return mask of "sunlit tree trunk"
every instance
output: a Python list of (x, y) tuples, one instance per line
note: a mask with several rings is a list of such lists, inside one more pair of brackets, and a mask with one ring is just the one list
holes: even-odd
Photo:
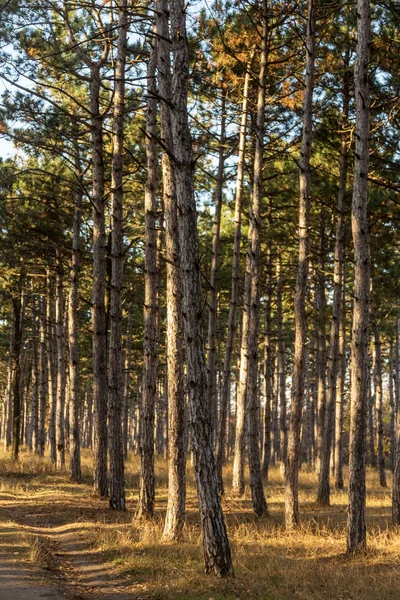
[(380, 485), (385, 488), (387, 484), (386, 479), (385, 461), (383, 443), (383, 400), (382, 377), (382, 370), (381, 347), (380, 333), (378, 325), (374, 322), (374, 338), (375, 342), (374, 347), (374, 385), (376, 408), (377, 437), (378, 461), (378, 468), (380, 481)]
[(264, 493), (261, 473), (260, 454), (260, 409), (258, 384), (258, 345), (260, 314), (261, 243), (262, 213), (263, 185), (263, 159), (265, 116), (266, 74), (268, 51), (268, 37), (267, 0), (263, 1), (263, 22), (260, 71), (258, 81), (257, 115), (255, 131), (256, 135), (252, 194), (251, 199), (248, 252), (249, 256), (249, 275), (250, 279), (248, 339), (247, 344), (248, 360), (246, 385), (248, 428), (248, 445), (250, 485), (253, 509), (257, 517), (267, 514), (267, 505)]
[(48, 374), (46, 356), (46, 300), (43, 295), (39, 300), (39, 380), (39, 408), (38, 431), (38, 452), (39, 456), (44, 456), (46, 438), (45, 429), (46, 418), (47, 398), (49, 389), (48, 384)]
[(76, 161), (77, 187), (75, 194), (75, 205), (73, 219), (73, 248), (71, 265), (70, 270), (70, 279), (68, 312), (69, 361), (69, 420), (70, 430), (69, 441), (70, 463), (70, 477), (72, 481), (79, 482), (81, 478), (80, 439), (79, 406), (79, 395), (80, 371), (78, 337), (79, 333), (78, 312), (79, 304), (78, 300), (79, 286), (80, 250), (80, 235), (82, 200), (82, 196), (81, 179), (80, 174), (81, 168), (79, 160), (77, 156)]
[(343, 475), (343, 433), (345, 402), (346, 355), (346, 309), (345, 286), (345, 269), (343, 264), (342, 302), (341, 315), (341, 325), (339, 334), (338, 351), (338, 369), (336, 389), (335, 436), (335, 489), (342, 490), (344, 486)]
[(160, 117), (161, 137), (164, 149), (162, 159), (163, 194), (165, 217), (167, 288), (167, 384), (168, 406), (168, 502), (163, 535), (164, 539), (171, 541), (179, 541), (182, 535), (185, 516), (186, 490), (186, 430), (184, 377), (183, 370), (184, 356), (182, 338), (182, 278), (180, 270), (180, 252), (176, 195), (171, 105), (172, 98), (170, 49), (168, 21), (169, 10), (167, 0), (157, 0), (156, 18), (158, 38), (158, 69), (159, 91), (162, 101), (160, 105)]
[(303, 123), (302, 140), (300, 156), (300, 179), (299, 224), (298, 230), (299, 240), (299, 257), (294, 304), (295, 328), (295, 339), (291, 402), (291, 411), (288, 436), (288, 450), (285, 475), (286, 483), (285, 506), (285, 518), (286, 528), (290, 529), (299, 525), (298, 492), (298, 475), (300, 463), (300, 440), (302, 409), (304, 397), (305, 357), (307, 322), (306, 315), (306, 297), (308, 277), (309, 250), (310, 246), (309, 237), (311, 188), (310, 162), (312, 146), (312, 114), (315, 61), (315, 52), (316, 0), (308, 0), (307, 32), (306, 37), (306, 68), (303, 110)]
[(143, 347), (144, 357), (140, 449), (141, 464), (139, 500), (137, 518), (152, 518), (154, 513), (154, 416), (157, 388), (158, 338), (158, 305), (159, 275), (157, 261), (157, 233), (156, 229), (157, 215), (156, 193), (157, 189), (157, 151), (156, 144), (157, 96), (155, 78), (157, 63), (157, 49), (155, 44), (151, 49), (147, 67), (147, 91), (146, 142), (147, 170), (147, 180), (145, 188), (145, 289), (144, 312), (144, 338)]
[(249, 89), (250, 77), (250, 65), (248, 65), (245, 76), (243, 94), (241, 124), (240, 123), (239, 140), (238, 163), (237, 169), (235, 201), (234, 224), (234, 233), (230, 306), (228, 320), (228, 331), (224, 357), (223, 378), (221, 392), (217, 446), (216, 457), (217, 469), (220, 491), (223, 492), (222, 475), (222, 468), (225, 458), (226, 420), (230, 402), (232, 357), (234, 345), (236, 326), (236, 317), (239, 294), (241, 225), (242, 213), (243, 185), (245, 162), (245, 154)]
[(65, 346), (64, 323), (64, 301), (63, 278), (63, 268), (61, 251), (58, 247), (57, 252), (56, 277), (56, 313), (55, 317), (56, 321), (57, 368), (57, 384), (56, 407), (56, 465), (58, 469), (62, 468), (65, 463), (65, 446), (64, 423), (65, 394), (66, 386)]
[(366, 442), (366, 421), (368, 397), (368, 321), (370, 286), (370, 254), (367, 210), (367, 206), (370, 106), (368, 77), (369, 49), (371, 38), (370, 13), (370, 0), (357, 0), (357, 50), (354, 71), (356, 113), (356, 133), (355, 160), (352, 207), (352, 228), (355, 260), (353, 317), (351, 349), (351, 365), (352, 371), (351, 386), (350, 433), (349, 458), (349, 500), (347, 530), (347, 552), (352, 553), (366, 547), (366, 499), (365, 476)]
[(209, 397), (210, 412), (212, 417), (213, 439), (216, 440), (216, 435), (218, 423), (218, 398), (216, 382), (217, 333), (218, 280), (218, 273), (220, 257), (220, 234), (223, 190), (224, 178), (225, 156), (226, 151), (225, 147), (226, 111), (226, 92), (222, 89), (221, 116), (219, 142), (219, 147), (218, 166), (215, 191), (215, 208), (213, 228), (210, 282), (209, 308), (207, 354), (207, 386)]
[(172, 95), (174, 102), (172, 117), (173, 144), (176, 161), (176, 185), (183, 291), (183, 305), (185, 340), (187, 363), (187, 377), (192, 449), (202, 530), (203, 550), (206, 572), (212, 571), (221, 576), (233, 573), (231, 554), (218, 491), (218, 484), (212, 445), (211, 423), (208, 408), (207, 379), (203, 333), (202, 302), (196, 211), (193, 183), (193, 167), (191, 138), (188, 124), (187, 93), (189, 70), (189, 56), (186, 29), (186, 8), (183, 0), (175, 0), (171, 5), (171, 20), (173, 67)]
[(125, 77), (128, 23), (127, 8), (128, 4), (127, 0), (119, 0), (118, 5), (118, 31), (117, 54), (115, 62), (114, 85), (114, 112), (112, 144), (112, 215), (111, 238), (111, 275), (110, 308), (109, 362), (108, 366), (109, 430), (110, 480), (110, 494), (109, 503), (111, 508), (125, 511), (124, 456), (122, 421), (123, 395), (122, 366), (123, 359), (122, 348), (122, 294), (124, 255), (123, 232), (123, 203), (124, 199), (123, 178)]

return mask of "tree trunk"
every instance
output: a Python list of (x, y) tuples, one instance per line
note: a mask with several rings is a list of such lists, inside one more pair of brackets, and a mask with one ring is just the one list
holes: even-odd
[[(342, 301), (344, 248), (345, 242), (345, 206), (348, 160), (348, 155), (346, 134), (343, 133), (341, 142), (339, 188), (338, 196), (335, 243), (334, 260), (332, 317), (331, 322), (328, 376), (327, 381), (328, 385), (326, 405), (326, 416), (323, 436), (321, 469), (319, 478), (317, 502), (322, 505), (330, 505), (329, 464), (333, 435), (335, 429), (335, 407), (340, 418), (336, 420), (337, 425), (340, 426), (342, 406), (342, 399), (339, 395), (340, 403), (336, 403), (337, 395), (337, 384), (339, 365), (339, 342), (341, 321), (344, 317), (342, 313)], [(346, 70), (343, 91), (343, 109), (342, 128), (344, 129), (348, 121), (349, 103), (349, 74)], [(335, 470), (336, 468), (336, 459), (340, 457), (335, 455)], [(341, 427), (337, 434), (341, 436)], [(340, 483), (340, 476), (337, 482)]]
[(336, 391), (335, 435), (335, 489), (342, 490), (344, 486), (343, 477), (343, 431), (345, 400), (346, 355), (346, 313), (345, 290), (345, 268), (343, 263), (342, 299), (341, 322), (338, 345), (338, 369)]
[(396, 436), (395, 420), (396, 420), (395, 402), (394, 389), (394, 372), (393, 349), (393, 340), (390, 338), (389, 355), (388, 375), (389, 389), (389, 395), (390, 417), (390, 453), (391, 469), (392, 473), (394, 472), (395, 460)]
[(158, 309), (159, 274), (157, 263), (157, 233), (156, 229), (157, 215), (156, 193), (157, 187), (157, 151), (155, 139), (156, 134), (157, 104), (157, 96), (155, 78), (157, 62), (157, 52), (155, 44), (151, 49), (147, 67), (147, 95), (146, 138), (147, 171), (148, 175), (145, 190), (145, 290), (144, 313), (144, 335), (143, 350), (144, 354), (143, 377), (142, 407), (141, 420), (142, 424), (140, 448), (141, 467), (139, 501), (137, 513), (137, 518), (152, 518), (154, 514), (154, 415), (157, 390), (158, 334)]
[(69, 441), (70, 463), (70, 477), (72, 481), (79, 482), (81, 478), (80, 439), (79, 408), (79, 398), (80, 370), (78, 336), (79, 334), (78, 311), (79, 304), (78, 300), (79, 286), (80, 251), (80, 235), (82, 200), (82, 193), (81, 168), (79, 158), (77, 155), (76, 162), (77, 188), (75, 194), (75, 205), (73, 219), (73, 231), (72, 258), (70, 270), (70, 275), (68, 328), (69, 340), (69, 420), (70, 430)]
[(365, 518), (366, 506), (365, 472), (366, 438), (366, 420), (368, 397), (368, 321), (370, 286), (370, 252), (367, 213), (367, 204), (369, 139), (369, 93), (368, 74), (370, 35), (370, 0), (357, 0), (357, 30), (358, 34), (357, 49), (354, 71), (356, 114), (356, 139), (354, 177), (352, 207), (352, 230), (355, 256), (354, 297), (351, 351), (351, 363), (352, 367), (351, 388), (350, 433), (349, 458), (349, 502), (347, 528), (347, 552), (351, 553), (366, 547), (366, 522)]
[(213, 227), (211, 265), (209, 306), (208, 317), (208, 333), (207, 376), (207, 387), (209, 395), (209, 402), (213, 433), (213, 438), (215, 441), (218, 421), (218, 399), (216, 383), (216, 363), (217, 341), (217, 315), (218, 293), (218, 279), (217, 281), (220, 255), (220, 233), (224, 177), (225, 155), (226, 101), (226, 91), (222, 90), (221, 115), (219, 146), (219, 150), (218, 167), (215, 194), (215, 210)]
[(46, 300), (43, 295), (39, 300), (39, 316), (40, 320), (39, 329), (39, 375), (40, 379), (39, 396), (39, 412), (38, 435), (38, 452), (39, 456), (44, 456), (46, 436), (45, 432), (46, 416), (46, 410), (48, 391), (48, 374), (46, 356)]
[(271, 440), (272, 418), (273, 390), (273, 385), (274, 367), (271, 319), (272, 287), (272, 263), (271, 248), (267, 249), (267, 286), (265, 302), (265, 322), (264, 345), (264, 374), (265, 396), (264, 431), (262, 468), (262, 474), (265, 481), (268, 481), (268, 476), (271, 459)]
[(374, 337), (375, 341), (374, 350), (374, 386), (375, 394), (376, 412), (377, 434), (378, 442), (377, 446), (378, 450), (378, 466), (380, 481), (380, 485), (383, 487), (387, 487), (384, 451), (383, 445), (384, 441), (383, 436), (383, 401), (382, 378), (382, 370), (381, 349), (380, 332), (377, 324), (374, 322)]
[(56, 278), (56, 332), (57, 354), (57, 383), (56, 406), (56, 465), (58, 469), (62, 468), (65, 463), (65, 446), (64, 423), (65, 391), (66, 386), (65, 353), (64, 324), (63, 320), (64, 316), (63, 270), (61, 250), (59, 247), (57, 253)]
[(396, 329), (395, 352), (395, 398), (396, 420), (396, 447), (394, 461), (394, 469), (392, 487), (392, 521), (394, 525), (400, 525), (400, 415), (399, 413), (400, 405), (399, 401), (400, 395), (400, 318), (397, 318)]
[(205, 569), (207, 573), (212, 571), (221, 576), (233, 574), (231, 555), (218, 490), (218, 484), (212, 445), (211, 423), (208, 408), (207, 379), (203, 333), (202, 300), (195, 199), (193, 185), (193, 171), (192, 146), (188, 122), (187, 99), (187, 88), (189, 72), (188, 41), (186, 31), (186, 8), (183, 0), (176, 0), (170, 6), (171, 12), (172, 50), (174, 68), (172, 86), (172, 96), (174, 100), (172, 115), (172, 124), (174, 153), (176, 160), (176, 185), (183, 292), (183, 306), (191, 432), (191, 440), (202, 530)]
[(234, 345), (236, 326), (236, 317), (239, 295), (240, 261), (241, 225), (242, 213), (243, 183), (244, 176), (248, 102), (251, 64), (254, 52), (252, 54), (246, 71), (244, 84), (241, 121), (239, 135), (239, 144), (235, 199), (233, 257), (232, 262), (232, 275), (230, 305), (228, 320), (228, 331), (225, 349), (222, 385), (220, 403), (220, 410), (216, 457), (217, 472), (220, 490), (223, 494), (222, 469), (225, 457), (226, 419), (230, 401), (232, 357)]
[[(321, 487), (321, 469), (323, 458), (324, 435), (326, 439), (326, 425), (332, 427), (332, 409), (328, 416), (326, 402), (326, 388), (327, 380), (326, 376), (327, 364), (326, 331), (326, 308), (325, 285), (325, 265), (324, 256), (326, 240), (325, 239), (325, 215), (323, 210), (321, 210), (320, 219), (319, 254), (319, 264), (315, 269), (315, 297), (316, 319), (316, 333), (318, 349), (316, 355), (318, 363), (317, 368), (317, 425), (316, 448), (316, 471), (318, 475), (319, 485)], [(326, 473), (323, 481), (326, 487)], [(328, 479), (329, 477), (329, 468), (328, 470)], [(317, 500), (319, 500), (319, 491)], [(327, 436), (331, 436), (331, 432)]]
[(92, 173), (93, 181), (92, 185), (93, 223), (93, 274), (92, 297), (92, 324), (93, 372), (94, 435), (94, 491), (101, 497), (106, 497), (108, 492), (107, 471), (107, 359), (106, 354), (107, 340), (105, 304), (105, 281), (106, 275), (105, 252), (105, 214), (104, 181), (103, 120), (100, 110), (100, 69), (97, 65), (91, 68), (90, 95), (90, 106), (92, 129)]
[(279, 457), (284, 470), (286, 465), (287, 457), (288, 431), (287, 426), (286, 384), (286, 373), (285, 346), (283, 326), (283, 308), (282, 295), (283, 289), (282, 266), (281, 255), (279, 252), (277, 262), (277, 270), (276, 274), (277, 288), (277, 334), (278, 338), (277, 343), (277, 392), (279, 411)]
[(55, 330), (55, 320), (53, 294), (54, 294), (54, 282), (50, 275), (50, 268), (47, 271), (47, 305), (46, 310), (47, 346), (47, 358), (48, 380), (48, 384), (50, 400), (48, 435), (50, 450), (50, 457), (52, 462), (56, 463), (56, 410), (57, 388), (56, 350), (56, 346), (54, 330)]
[(131, 408), (131, 363), (132, 341), (133, 317), (132, 310), (133, 310), (131, 305), (128, 315), (126, 338), (124, 368), (124, 381), (123, 404), (123, 418), (122, 425), (123, 445), (124, 459), (128, 458), (129, 444), (129, 423)]
[(165, 213), (167, 292), (167, 385), (168, 407), (168, 502), (163, 535), (164, 540), (179, 541), (182, 535), (185, 516), (186, 490), (186, 441), (185, 396), (183, 368), (184, 358), (182, 339), (182, 279), (180, 269), (180, 253), (174, 165), (173, 158), (174, 154), (171, 107), (172, 98), (170, 52), (168, 21), (169, 8), (167, 0), (158, 0), (156, 16), (158, 39), (158, 69), (159, 91), (162, 101), (160, 107), (160, 117), (161, 137), (164, 149), (162, 157), (163, 199)]
[(124, 453), (122, 423), (123, 393), (122, 368), (122, 297), (124, 254), (123, 233), (123, 203), (124, 199), (123, 180), (125, 78), (128, 22), (127, 17), (127, 0), (120, 0), (118, 4), (118, 46), (115, 64), (114, 107), (112, 162), (112, 217), (111, 240), (111, 270), (110, 315), (109, 361), (108, 369), (109, 429), (110, 479), (110, 507), (117, 510), (125, 510), (124, 463)]
[(31, 405), (31, 409), (30, 413), (31, 417), (30, 427), (31, 431), (31, 437), (32, 451), (36, 454), (38, 454), (39, 439), (39, 367), (38, 344), (38, 332), (36, 308), (36, 302), (33, 300), (32, 311), (32, 384)]
[(309, 237), (311, 188), (310, 163), (312, 144), (312, 100), (314, 84), (315, 52), (316, 0), (308, 0), (308, 14), (306, 44), (306, 69), (303, 111), (303, 126), (300, 162), (299, 234), (299, 259), (294, 304), (295, 326), (295, 340), (292, 384), (291, 411), (288, 436), (288, 453), (286, 467), (285, 521), (287, 530), (299, 525), (298, 494), (298, 475), (300, 463), (300, 438), (302, 409), (304, 397), (305, 362), (307, 322), (306, 317), (306, 297), (308, 277), (309, 249), (310, 245)]
[(261, 246), (262, 207), (263, 189), (263, 159), (265, 115), (266, 73), (268, 50), (268, 39), (267, 0), (263, 2), (263, 21), (261, 59), (258, 83), (257, 115), (255, 132), (256, 136), (254, 164), (254, 179), (251, 199), (248, 252), (249, 256), (249, 263), (250, 289), (248, 310), (249, 314), (248, 337), (247, 343), (248, 361), (246, 385), (248, 426), (248, 443), (250, 484), (253, 509), (257, 517), (260, 517), (268, 512), (263, 488), (260, 459), (260, 412), (258, 386), (258, 346), (260, 311)]
[(23, 323), (23, 304), (22, 293), (23, 277), (21, 276), (19, 284), (19, 288), (17, 294), (12, 298), (14, 329), (13, 354), (13, 417), (12, 440), (12, 456), (13, 460), (18, 460), (19, 456), (21, 425), (21, 357), (22, 345)]

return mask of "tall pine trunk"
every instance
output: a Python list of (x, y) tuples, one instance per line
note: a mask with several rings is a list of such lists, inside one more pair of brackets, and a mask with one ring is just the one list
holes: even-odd
[(368, 328), (370, 285), (370, 252), (367, 212), (368, 168), (369, 149), (370, 107), (368, 76), (369, 48), (371, 40), (370, 11), (370, 0), (357, 0), (357, 52), (354, 69), (356, 113), (356, 132), (355, 161), (352, 206), (352, 228), (355, 259), (353, 316), (351, 351), (352, 376), (351, 381), (350, 437), (349, 454), (349, 500), (347, 530), (347, 552), (352, 553), (366, 547), (366, 498), (365, 475), (366, 443), (366, 421), (368, 397)]
[(380, 482), (381, 487), (387, 487), (385, 464), (383, 430), (383, 400), (382, 377), (382, 370), (381, 347), (380, 333), (378, 325), (374, 322), (374, 384), (376, 408), (377, 437), (378, 461), (378, 467)]
[(174, 150), (176, 161), (176, 185), (183, 292), (183, 304), (185, 339), (187, 362), (187, 376), (190, 416), (191, 440), (202, 530), (203, 548), (206, 573), (213, 571), (222, 577), (233, 573), (231, 554), (218, 491), (218, 484), (212, 445), (212, 436), (210, 415), (208, 409), (207, 379), (203, 333), (202, 299), (195, 196), (194, 198), (192, 146), (188, 121), (187, 101), (188, 96), (189, 57), (186, 29), (186, 8), (183, 0), (175, 0), (171, 5), (171, 19), (173, 66), (172, 96), (174, 100), (172, 115), (172, 126)]
[(63, 269), (61, 248), (57, 248), (56, 281), (56, 336), (57, 358), (57, 383), (56, 406), (56, 465), (58, 469), (63, 467), (65, 463), (65, 445), (64, 422), (65, 395), (66, 383), (65, 346), (64, 323), (64, 301), (63, 278)]
[(316, 0), (308, 0), (308, 13), (306, 43), (306, 69), (303, 111), (303, 123), (302, 140), (300, 156), (300, 188), (299, 211), (299, 257), (294, 304), (295, 326), (295, 338), (290, 419), (288, 437), (288, 451), (285, 476), (286, 482), (285, 507), (285, 518), (286, 528), (290, 529), (299, 525), (298, 492), (298, 475), (300, 464), (300, 440), (302, 409), (304, 397), (305, 363), (307, 323), (306, 312), (306, 297), (308, 277), (309, 250), (310, 246), (309, 238), (311, 187), (310, 161), (312, 146), (312, 103), (314, 83), (315, 59), (315, 52)]
[(78, 313), (79, 301), (78, 303), (79, 285), (80, 251), (80, 234), (82, 199), (82, 193), (81, 168), (79, 158), (77, 155), (76, 162), (77, 188), (75, 194), (75, 205), (73, 219), (73, 248), (70, 272), (69, 302), (68, 307), (69, 365), (69, 422), (70, 432), (69, 441), (70, 463), (70, 477), (72, 481), (79, 482), (81, 478), (80, 443), (79, 404), (79, 395), (80, 371), (78, 338), (79, 332)]
[(234, 223), (234, 233), (230, 306), (228, 320), (228, 330), (225, 350), (220, 405), (220, 410), (216, 456), (216, 462), (220, 491), (223, 492), (222, 471), (225, 455), (226, 424), (230, 401), (232, 360), (236, 327), (236, 317), (239, 295), (240, 261), (241, 225), (242, 213), (243, 185), (245, 162), (245, 156), (247, 121), (250, 74), (250, 63), (246, 70), (243, 93), (241, 124), (240, 123), (238, 161), (236, 183)]
[(114, 105), (114, 114), (112, 144), (112, 215), (111, 238), (111, 279), (110, 302), (110, 327), (108, 377), (109, 407), (109, 445), (110, 467), (110, 507), (119, 510), (125, 510), (124, 462), (124, 453), (122, 423), (123, 393), (122, 368), (123, 357), (122, 352), (122, 293), (124, 256), (123, 233), (123, 202), (124, 198), (123, 179), (125, 77), (128, 19), (127, 14), (127, 0), (120, 0), (118, 4), (118, 46), (115, 64)]
[(141, 463), (139, 501), (137, 513), (137, 518), (152, 518), (154, 514), (154, 425), (157, 388), (158, 338), (158, 307), (159, 275), (157, 261), (157, 233), (156, 229), (157, 215), (156, 193), (157, 189), (157, 155), (156, 140), (157, 97), (155, 80), (157, 61), (157, 49), (154, 41), (150, 51), (147, 68), (147, 95), (146, 136), (147, 177), (145, 191), (145, 293), (144, 310), (143, 379), (140, 450)]
[(176, 191), (171, 105), (172, 100), (171, 77), (170, 42), (168, 19), (169, 10), (167, 0), (158, 0), (156, 14), (158, 41), (158, 70), (159, 92), (162, 99), (160, 106), (160, 117), (161, 137), (164, 149), (162, 159), (163, 195), (165, 216), (167, 296), (167, 385), (168, 407), (168, 501), (163, 536), (167, 541), (179, 541), (183, 530), (185, 515), (186, 491), (186, 441), (185, 396), (183, 366), (184, 356), (182, 337), (182, 278), (180, 268), (180, 253)]
[(258, 345), (260, 314), (261, 243), (263, 184), (263, 159), (265, 115), (266, 75), (268, 48), (268, 41), (267, 0), (263, 1), (263, 20), (261, 58), (258, 85), (257, 113), (255, 133), (256, 135), (252, 194), (251, 199), (248, 254), (249, 252), (250, 279), (248, 339), (247, 343), (248, 361), (246, 386), (248, 426), (248, 445), (250, 482), (253, 510), (258, 518), (268, 512), (263, 487), (260, 458), (260, 410), (258, 380)]

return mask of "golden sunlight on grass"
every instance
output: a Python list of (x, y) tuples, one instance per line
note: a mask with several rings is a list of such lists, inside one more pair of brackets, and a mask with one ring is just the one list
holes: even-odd
[[(188, 514), (183, 543), (179, 545), (166, 544), (161, 540), (167, 496), (167, 468), (164, 460), (157, 460), (157, 508), (155, 522), (139, 523), (134, 520), (139, 464), (137, 457), (130, 458), (126, 467), (128, 513), (110, 512), (105, 501), (99, 501), (92, 495), (90, 469), (91, 457), (89, 452), (83, 451), (84, 481), (79, 485), (69, 483), (66, 473), (56, 473), (47, 459), (41, 461), (24, 454), (18, 466), (1, 455), (0, 466), (2, 473), (0, 496), (3, 505), (28, 518), (33, 525), (69, 529), (90, 543), (89, 552), (102, 552), (105, 558), (116, 567), (133, 594), (160, 600), (319, 600), (398, 600), (400, 596), (400, 532), (390, 526), (391, 504), (390, 488), (380, 488), (377, 474), (368, 471), (368, 552), (354, 557), (345, 556), (345, 537), (347, 492), (332, 492), (331, 508), (315, 506), (316, 475), (302, 471), (300, 475), (300, 505), (303, 525), (297, 532), (284, 531), (283, 514), (284, 485), (279, 469), (272, 469), (266, 489), (270, 516), (257, 521), (252, 512), (249, 491), (241, 499), (230, 495), (230, 466), (226, 470), (226, 495), (223, 501), (235, 565), (235, 579), (220, 580), (203, 574), (200, 532), (198, 521), (196, 497), (190, 465), (188, 480)], [(42, 560), (42, 546), (33, 536), (30, 540), (31, 558), (37, 562)]]

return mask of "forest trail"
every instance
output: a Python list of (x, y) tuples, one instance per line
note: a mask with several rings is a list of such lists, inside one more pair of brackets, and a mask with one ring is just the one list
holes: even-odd
[[(44, 527), (42, 519), (32, 520), (30, 510), (25, 510), (20, 506), (11, 511), (0, 505), (0, 519), (3, 523), (12, 521), (18, 523), (21, 533), (30, 539), (41, 568), (36, 571), (28, 567), (24, 567), (22, 561), (3, 551), (8, 530), (0, 530), (0, 600), (34, 600), (44, 598), (51, 598), (58, 600), (69, 598), (76, 600), (140, 600), (141, 597), (128, 592), (124, 589), (124, 580), (109, 563), (105, 561), (101, 553), (92, 550), (84, 533), (78, 524), (70, 524), (56, 525), (52, 520), (51, 511)], [(53, 585), (59, 587), (61, 592)]]
[(29, 567), (25, 564), (21, 557), (22, 552), (20, 546), (15, 543), (15, 536), (16, 532), (13, 527), (9, 527), (7, 523), (3, 523), (0, 529), (0, 600), (38, 600), (42, 599), (65, 600), (66, 594), (62, 592), (56, 587), (44, 576), (43, 572)]

